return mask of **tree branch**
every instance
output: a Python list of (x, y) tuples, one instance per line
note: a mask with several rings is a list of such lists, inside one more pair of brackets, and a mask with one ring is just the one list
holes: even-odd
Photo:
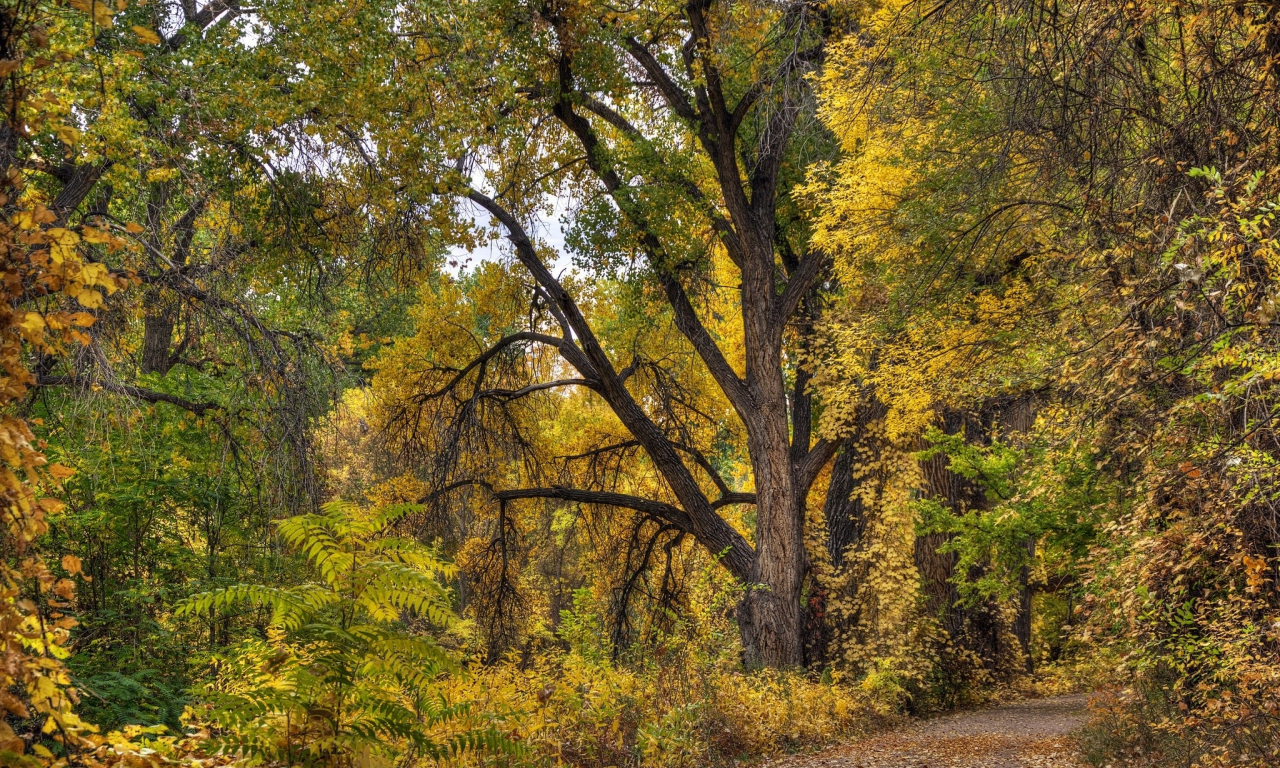
[(95, 385), (100, 386), (102, 390), (113, 394), (117, 394), (152, 403), (165, 402), (202, 417), (210, 410), (222, 410), (223, 406), (216, 403), (191, 401), (169, 394), (109, 381), (98, 381), (84, 380), (71, 376), (43, 376), (38, 379), (36, 386), (46, 387), (74, 386), (85, 390)]
[(670, 108), (680, 117), (697, 125), (701, 125), (703, 120), (694, 107), (690, 97), (670, 76), (648, 49), (648, 48), (633, 37), (626, 37), (625, 46), (632, 57), (648, 74)]
[(493, 398), (508, 401), (514, 400), (537, 392), (565, 386), (582, 386), (594, 391), (598, 390), (598, 383), (582, 378), (573, 378), (532, 384), (516, 389), (494, 389), (478, 392), (475, 397), (484, 398)]
[(641, 241), (651, 262), (658, 271), (668, 298), (674, 310), (676, 326), (689, 340), (740, 416), (745, 419), (755, 410), (745, 385), (728, 364), (718, 346), (702, 324), (679, 281), (664, 264), (662, 245), (643, 216), (637, 214), (622, 193), (624, 185), (618, 173), (604, 162), (600, 150), (600, 141), (589, 121), (577, 113), (567, 96), (574, 92), (572, 64), (567, 54), (562, 54), (559, 62), (560, 94), (554, 106), (554, 114), (579, 140), (587, 154), (589, 164), (619, 208), (642, 232)]
[[(713, 227), (726, 247), (727, 253), (737, 266), (741, 267), (742, 242), (732, 225), (713, 205), (706, 195), (693, 180), (676, 172), (671, 166), (663, 165), (663, 174), (667, 175), (699, 205), (705, 209)], [(602, 102), (586, 93), (579, 94), (584, 108), (603, 119), (633, 141), (641, 143), (652, 148), (654, 143), (620, 114)]]
[(729, 492), (723, 495), (712, 503), (713, 508), (718, 509), (722, 507), (737, 504), (756, 504), (756, 497), (755, 493)]
[(820, 274), (826, 262), (825, 252), (814, 249), (804, 256), (792, 272), (783, 291), (777, 302), (778, 319), (785, 322), (796, 310)]
[(441, 388), (423, 397), (423, 401), (437, 398), (456, 387), (467, 375), (477, 368), (486, 363), (506, 348), (514, 344), (525, 341), (531, 341), (543, 343), (558, 348), (563, 340), (549, 335), (530, 331), (522, 331), (503, 337), (457, 372), (453, 378)]
[(77, 165), (57, 177), (64, 182), (51, 207), (57, 213), (59, 225), (64, 224), (72, 213), (90, 193), (103, 174), (113, 164), (109, 159), (98, 163), (89, 163)]
[[(604, 491), (596, 491), (559, 487), (546, 487), (497, 491), (492, 494), (496, 500), (508, 500), (546, 498), (635, 510), (672, 525), (679, 530), (692, 533), (696, 528), (694, 522), (685, 511), (673, 505), (640, 497)], [(740, 541), (729, 543), (723, 562), (736, 577), (746, 580), (750, 575), (754, 555), (746, 541), (737, 536)], [(695, 535), (713, 554), (721, 554), (711, 543)]]
[(660, 277), (668, 300), (673, 310), (674, 323), (679, 331), (687, 338), (733, 406), (745, 422), (755, 407), (745, 383), (732, 368), (715, 341), (700, 320), (683, 287), (674, 276), (664, 272)]
[(843, 440), (832, 440), (820, 439), (807, 453), (794, 469), (797, 491), (802, 495), (807, 493), (823, 467), (835, 454)]
[[(639, 441), (684, 509), (685, 530), (711, 551), (723, 555), (725, 566), (744, 579), (752, 572), (756, 554), (742, 535), (720, 517), (664, 432), (640, 406), (627, 388), (579, 307), (560, 282), (553, 277), (540, 258), (522, 225), (496, 201), (475, 190), (467, 190), (468, 198), (485, 208), (505, 227), (518, 258), (546, 294), (550, 305), (561, 312), (581, 347), (580, 351), (567, 338), (561, 348), (568, 362), (586, 377), (600, 380), (599, 393), (629, 432)], [(575, 112), (570, 99), (575, 92), (570, 54), (562, 49), (558, 63), (559, 89), (553, 108), (555, 116), (578, 137), (586, 153), (589, 165), (629, 216), (636, 215), (620, 193), (624, 185), (616, 172), (605, 164), (599, 142), (588, 120)], [(645, 245), (658, 266), (661, 243), (646, 229)], [(587, 364), (580, 367), (566, 355), (576, 352)], [(563, 20), (552, 19), (553, 25), (563, 25)]]

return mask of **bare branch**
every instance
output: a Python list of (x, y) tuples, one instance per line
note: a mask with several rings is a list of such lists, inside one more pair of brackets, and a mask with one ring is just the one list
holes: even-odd
[[(492, 494), (496, 500), (506, 500), (546, 498), (635, 510), (674, 526), (681, 531), (692, 532), (696, 529), (695, 523), (684, 510), (669, 504), (626, 494), (559, 487), (547, 487), (496, 491)], [(734, 575), (744, 580), (749, 577), (754, 557), (749, 545), (734, 531), (737, 541), (726, 542), (723, 562)], [(695, 535), (714, 554), (720, 554), (713, 543)]]
[(718, 509), (725, 506), (740, 504), (748, 504), (752, 505), (756, 504), (756, 496), (754, 493), (732, 492), (728, 492), (712, 503), (713, 508)]
[(457, 372), (452, 379), (439, 389), (427, 395), (423, 396), (423, 400), (435, 399), (452, 390), (470, 373), (487, 362), (507, 348), (517, 343), (528, 341), (537, 342), (558, 348), (564, 340), (549, 335), (530, 331), (522, 331), (503, 337)]
[(594, 390), (598, 389), (598, 383), (586, 379), (574, 378), (532, 384), (516, 389), (494, 389), (477, 392), (476, 397), (494, 398), (509, 401), (517, 399), (537, 392), (565, 386), (581, 386)]

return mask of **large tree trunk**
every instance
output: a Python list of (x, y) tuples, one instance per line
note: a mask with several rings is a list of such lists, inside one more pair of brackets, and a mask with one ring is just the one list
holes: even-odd
[[(793, 452), (792, 419), (802, 414), (792, 414), (782, 364), (782, 323), (775, 313), (774, 218), (771, 211), (766, 224), (753, 232), (745, 226), (747, 249), (743, 262), (740, 294), (745, 346), (746, 380), (756, 411), (743, 414), (756, 489), (756, 556), (752, 579), (738, 615), (747, 666), (799, 667), (803, 662), (801, 595), (805, 563), (804, 540), (804, 507), (807, 483), (799, 478), (797, 461), (802, 451)], [(809, 449), (809, 412), (804, 405), (802, 420), (795, 423), (797, 448)], [(745, 225), (749, 216), (738, 214)]]
[(795, 467), (791, 460), (791, 438), (788, 420), (786, 390), (782, 382), (782, 366), (780, 360), (759, 377), (765, 380), (756, 392), (756, 401), (763, 404), (748, 428), (748, 448), (755, 477), (755, 567), (738, 615), (745, 661), (751, 667), (799, 667), (804, 661), (801, 626), (800, 589), (804, 581), (804, 495), (798, 487)]
[[(959, 560), (954, 552), (944, 551), (952, 536), (946, 533), (930, 533), (916, 538), (915, 561), (920, 574), (926, 611), (937, 618), (954, 643), (976, 654), (990, 668), (996, 663), (1000, 649), (1000, 626), (992, 606), (984, 604), (970, 606), (961, 604), (957, 587), (952, 580)], [(987, 504), (985, 491), (977, 484), (949, 470), (949, 457), (940, 453), (920, 463), (926, 492), (958, 516), (983, 507)], [(963, 430), (972, 438), (984, 436), (981, 425), (958, 411), (948, 409), (943, 415), (941, 428), (950, 435)]]
[(757, 487), (757, 551), (755, 573), (742, 602), (738, 617), (744, 649), (744, 661), (748, 666), (795, 667), (803, 664), (801, 594), (805, 559), (803, 541), (803, 502), (793, 485), (788, 454), (784, 443), (781, 451), (752, 451)]

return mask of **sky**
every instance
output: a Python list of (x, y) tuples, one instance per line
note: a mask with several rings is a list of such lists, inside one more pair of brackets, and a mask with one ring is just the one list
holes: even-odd
[[(547, 265), (554, 276), (572, 270), (572, 260), (565, 243), (565, 232), (568, 227), (568, 199), (555, 198), (554, 209), (550, 216), (540, 215), (537, 222), (524, 222), (530, 235), (552, 249), (558, 256), (555, 261)], [(481, 263), (492, 261), (503, 261), (512, 257), (510, 246), (503, 233), (486, 243), (481, 243), (474, 251), (455, 246), (451, 248), (444, 269), (455, 276), (465, 269), (473, 269)], [(482, 225), (487, 224), (488, 214), (476, 204), (464, 200), (459, 206), (459, 213), (469, 214), (475, 223)], [(452, 266), (447, 262), (456, 262), (457, 266)]]

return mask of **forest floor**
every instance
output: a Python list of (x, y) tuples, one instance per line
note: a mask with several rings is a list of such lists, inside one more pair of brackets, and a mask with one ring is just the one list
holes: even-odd
[(804, 756), (793, 756), (768, 763), (769, 768), (1083, 768), (1086, 764), (1081, 757), (1070, 734), (1085, 723), (1088, 695), (1081, 694), (1023, 701), (980, 710), (962, 712), (919, 722), (881, 735)]

